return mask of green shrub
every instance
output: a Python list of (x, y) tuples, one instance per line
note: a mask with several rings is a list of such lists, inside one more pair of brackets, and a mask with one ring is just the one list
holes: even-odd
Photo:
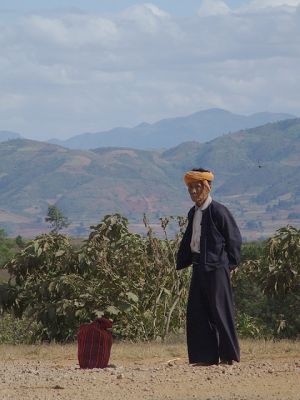
[(264, 337), (264, 338), (272, 336), (272, 331), (268, 330), (265, 323), (261, 320), (245, 313), (242, 312), (237, 314), (236, 323), (238, 334), (242, 338), (260, 338)]
[(9, 259), (13, 257), (18, 250), (18, 246), (15, 240), (16, 239), (8, 238), (4, 230), (0, 228), (0, 269), (4, 267), (4, 266), (9, 260)]
[[(171, 240), (167, 236), (167, 226), (170, 219), (162, 218), (161, 223), (165, 239), (156, 238), (146, 219), (144, 221), (148, 231), (147, 237), (128, 232), (128, 221), (120, 214), (106, 216), (100, 224), (93, 227), (90, 236), (79, 251), (74, 251), (67, 237), (56, 233), (39, 236), (31, 242), (6, 265), (12, 277), (11, 283), (1, 289), (0, 299), (3, 309), (12, 309), (16, 316), (21, 317), (25, 314), (37, 321), (39, 327), (36, 333), (36, 340), (55, 340), (59, 341), (72, 340), (81, 322), (89, 322), (98, 316), (104, 315), (114, 320), (114, 331), (119, 337), (140, 340), (146, 340), (166, 337), (169, 333), (178, 331), (184, 325), (188, 280), (188, 273), (177, 275), (174, 265), (180, 234)], [(178, 223), (183, 226), (184, 221), (178, 218)]]
[(21, 318), (17, 318), (12, 315), (13, 314), (5, 313), (0, 317), (0, 344), (4, 343), (9, 344), (31, 344), (35, 341), (36, 333), (38, 327), (36, 322), (29, 321), (26, 317)]
[(299, 336), (300, 328), (300, 245), (300, 230), (290, 226), (278, 230), (265, 244), (261, 256), (257, 259), (245, 261), (241, 264), (239, 273), (234, 281), (238, 291), (244, 290), (244, 304), (241, 294), (238, 299), (238, 309), (247, 309), (246, 314), (259, 317), (264, 323), (267, 328), (271, 330), (274, 337), (281, 337), (294, 338)]
[[(122, 339), (139, 340), (165, 339), (168, 335), (184, 331), (187, 296), (191, 272), (191, 268), (179, 272), (175, 271), (176, 255), (185, 224), (185, 218), (160, 218), (163, 238), (156, 236), (145, 216), (144, 221), (147, 232), (146, 236), (133, 233), (128, 230), (128, 220), (118, 214), (106, 216), (98, 226), (92, 226), (89, 238), (74, 249), (68, 237), (55, 233), (41, 235), (25, 245), (6, 265), (11, 277), (10, 281), (0, 284), (0, 312), (7, 323), (5, 329), (1, 334), (1, 341), (28, 340), (36, 341), (47, 340), (64, 341), (73, 340), (80, 324), (104, 315), (114, 321), (114, 335)], [(287, 227), (280, 230), (266, 242), (246, 243), (243, 247), (241, 264), (232, 276), (237, 312), (237, 326), (239, 334), (244, 337), (297, 337), (300, 330), (300, 313), (294, 310), (299, 310), (300, 231), (295, 228)], [(171, 240), (167, 234), (171, 222), (177, 224), (177, 233)], [(28, 323), (33, 328), (21, 330)], [(18, 317), (19, 321), (10, 315)]]

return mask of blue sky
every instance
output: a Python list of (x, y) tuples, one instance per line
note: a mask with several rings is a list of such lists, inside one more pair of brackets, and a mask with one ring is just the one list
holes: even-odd
[(151, 123), (163, 118), (187, 115), (200, 110), (216, 107), (247, 115), (260, 111), (284, 112), (300, 116), (300, 0), (252, 0), (244, 1), (224, 0), (150, 1), (146, 2), (125, 0), (121, 1), (104, 0), (82, 1), (0, 0), (0, 130), (14, 131), (34, 139), (65, 138), (84, 132), (97, 132), (119, 126), (133, 126), (145, 121)]

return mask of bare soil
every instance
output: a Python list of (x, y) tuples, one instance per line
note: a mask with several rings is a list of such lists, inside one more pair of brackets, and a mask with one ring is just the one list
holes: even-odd
[(167, 399), (182, 400), (254, 400), (300, 400), (300, 342), (285, 342), (242, 341), (242, 363), (226, 366), (194, 367), (187, 363), (185, 344), (181, 342), (170, 344), (149, 343), (145, 344), (114, 344), (109, 367), (104, 369), (80, 370), (77, 363), (77, 345), (10, 346), (6, 345), (0, 346), (0, 400), (57, 399), (74, 399), (137, 400), (146, 399), (157, 400)]

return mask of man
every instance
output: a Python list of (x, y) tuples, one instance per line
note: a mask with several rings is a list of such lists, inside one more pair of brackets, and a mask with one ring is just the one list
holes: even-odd
[(222, 363), (231, 365), (235, 361), (239, 362), (240, 358), (239, 346), (234, 321), (234, 310), (230, 274), (239, 262), (240, 258), (241, 234), (233, 217), (226, 207), (211, 198), (211, 181), (215, 178), (211, 172), (200, 168), (185, 173), (184, 180), (192, 200), (195, 204), (188, 213), (188, 224), (179, 248), (177, 259), (177, 270), (185, 268), (192, 264), (193, 270), (189, 294), (187, 310), (187, 339), (189, 362), (198, 365), (210, 365)]

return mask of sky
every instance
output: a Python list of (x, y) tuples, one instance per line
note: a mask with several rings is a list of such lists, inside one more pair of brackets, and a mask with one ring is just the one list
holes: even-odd
[(244, 115), (263, 111), (291, 113), (300, 117), (300, 0), (185, 0), (163, 0), (148, 2), (125, 0), (53, 0), (49, 1), (37, 0), (0, 0), (0, 129), (17, 132), (28, 138), (43, 140), (54, 138), (64, 139), (85, 132), (97, 132), (120, 126), (132, 127), (142, 122), (154, 122), (163, 118), (182, 116), (205, 109), (218, 107)]

